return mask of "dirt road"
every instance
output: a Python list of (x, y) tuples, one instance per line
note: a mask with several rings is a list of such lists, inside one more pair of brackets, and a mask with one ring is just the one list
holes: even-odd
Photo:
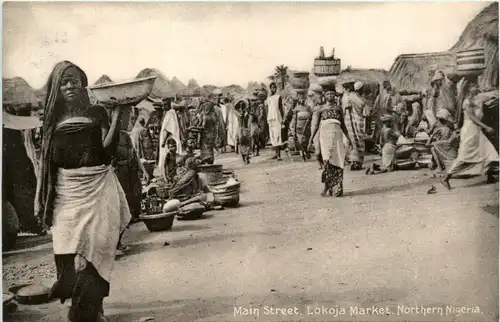
[[(455, 189), (447, 191), (428, 175), (428, 170), (408, 171), (372, 176), (346, 170), (345, 176), (345, 197), (320, 197), (319, 171), (315, 162), (266, 161), (267, 155), (254, 159), (251, 165), (243, 166), (235, 154), (223, 157), (219, 162), (234, 169), (242, 182), (241, 207), (211, 212), (202, 220), (174, 223), (173, 231), (162, 233), (149, 233), (142, 224), (135, 225), (125, 238), (132, 248), (125, 256), (117, 260), (111, 287), (111, 294), (105, 303), (105, 311), (110, 321), (138, 321), (146, 316), (158, 321), (282, 321), (286, 320), (341, 321), (493, 321), (498, 319), (498, 185), (484, 185), (485, 177), (452, 181)], [(16, 278), (14, 271), (30, 270), (36, 272), (36, 266), (41, 260), (52, 265), (49, 243), (7, 254), (4, 258), (4, 284)], [(6, 321), (65, 321), (66, 308), (57, 302), (48, 305), (24, 307)], [(426, 193), (433, 183), (439, 191), (432, 196)]]

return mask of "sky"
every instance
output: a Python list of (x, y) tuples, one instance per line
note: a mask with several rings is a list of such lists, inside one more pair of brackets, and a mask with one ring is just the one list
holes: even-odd
[(293, 69), (310, 71), (322, 45), (327, 55), (334, 47), (336, 56), (342, 60), (342, 67), (389, 69), (397, 56), (401, 54), (447, 51), (458, 39), (468, 22), (488, 4), (479, 2), (379, 2), (361, 3), (291, 2), (189, 3), (149, 3), (131, 2), (121, 3), (71, 2), (61, 3), (12, 2), (3, 4), (3, 77), (23, 77), (33, 88), (41, 88), (46, 82), (52, 68), (58, 61), (69, 60), (80, 66), (87, 74), (90, 84), (106, 73), (115, 81), (134, 78), (143, 68), (157, 68), (170, 78), (175, 76), (186, 84), (190, 78), (195, 78), (200, 85), (209, 84), (220, 86), (235, 84), (245, 85), (250, 81), (262, 81), (273, 72), (275, 66), (283, 64)]

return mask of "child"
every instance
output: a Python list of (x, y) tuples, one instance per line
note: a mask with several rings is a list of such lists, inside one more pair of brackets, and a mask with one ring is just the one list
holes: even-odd
[(252, 152), (254, 156), (259, 156), (259, 152), (260, 144), (259, 140), (260, 136), (260, 132), (257, 115), (251, 113), (250, 118), (250, 128), (251, 142), (251, 146)]
[(240, 153), (245, 164), (250, 164), (250, 155), (251, 149), (252, 139), (250, 135), (250, 131), (248, 127), (242, 127), (240, 130), (239, 143)]
[(166, 180), (167, 184), (173, 184), (174, 182), (177, 169), (176, 155), (177, 153), (177, 146), (175, 140), (172, 138), (168, 138), (166, 142), (167, 148), (167, 152), (165, 156), (164, 171), (165, 175), (164, 180)]
[(382, 165), (378, 165), (373, 163), (371, 167), (367, 169), (366, 174), (375, 174), (375, 171), (379, 171), (380, 173), (391, 172), (395, 170), (395, 159), (398, 139), (403, 135), (398, 131), (394, 130), (393, 125), (393, 119), (392, 115), (383, 115), (381, 119), (383, 126), (381, 131), (380, 140), (380, 145), (382, 148)]

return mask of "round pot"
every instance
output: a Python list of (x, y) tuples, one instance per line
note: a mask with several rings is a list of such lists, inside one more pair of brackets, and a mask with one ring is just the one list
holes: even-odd
[(164, 214), (164, 213), (159, 214), (149, 215), (140, 216), (139, 219), (143, 221), (149, 231), (152, 232), (166, 231), (171, 229), (177, 212), (172, 213), (168, 213)]
[(403, 162), (398, 162), (397, 164), (397, 168), (401, 170), (409, 170), (414, 169), (417, 163), (418, 162), (412, 161), (407, 161)]
[(214, 197), (215, 202), (223, 206), (233, 207), (238, 205), (240, 200), (240, 189), (241, 185), (238, 181), (238, 183), (229, 186), (223, 185), (210, 187)]
[(15, 295), (15, 299), (19, 304), (30, 305), (37, 305), (47, 303), (49, 302), (48, 297), (51, 288), (45, 285), (41, 284), (30, 284), (22, 287), (18, 289)]
[(410, 158), (412, 154), (415, 150), (413, 146), (402, 146), (398, 148), (396, 152), (396, 158), (399, 159), (405, 159)]

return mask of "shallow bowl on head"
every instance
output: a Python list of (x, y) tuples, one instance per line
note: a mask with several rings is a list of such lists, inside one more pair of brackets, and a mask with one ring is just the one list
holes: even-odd
[(129, 106), (137, 104), (148, 97), (153, 89), (156, 78), (156, 76), (152, 76), (150, 77), (142, 78), (124, 82), (109, 84), (91, 86), (87, 87), (89, 91), (96, 99), (98, 101), (105, 104)]

